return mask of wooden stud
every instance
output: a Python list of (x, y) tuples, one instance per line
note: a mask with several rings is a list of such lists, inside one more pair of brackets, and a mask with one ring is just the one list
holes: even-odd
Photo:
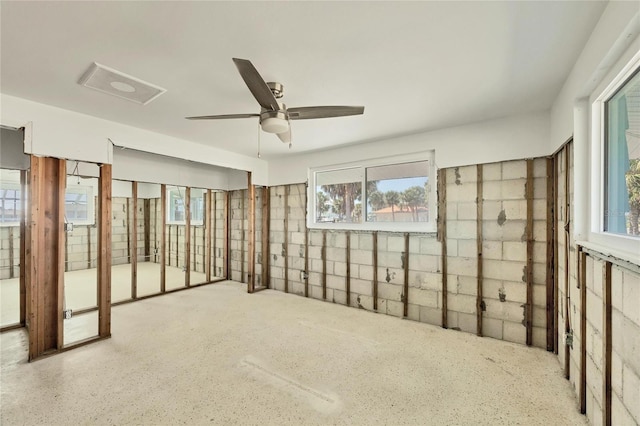
[(161, 184), (161, 230), (162, 230), (161, 234), (160, 261), (160, 281), (161, 293), (164, 293), (166, 290), (166, 264), (168, 259), (166, 249), (167, 244), (166, 213), (167, 204), (166, 197), (166, 184)]
[[(245, 191), (241, 189), (241, 213), (240, 211), (241, 217), (241, 241), (240, 248), (241, 246), (240, 252), (241, 260), (240, 264), (241, 268), (241, 282), (245, 283), (245, 258), (246, 260), (244, 247), (245, 239), (245, 229), (244, 225), (245, 219)], [(248, 189), (247, 194), (248, 196)]]
[[(565, 296), (564, 305), (565, 327), (565, 333), (571, 333), (569, 314), (570, 316), (570, 310), (569, 306), (570, 300), (570, 288), (569, 284), (570, 278), (570, 264), (569, 260), (570, 256), (570, 243), (571, 245), (570, 232), (571, 227), (570, 218), (570, 169), (570, 144), (567, 144), (564, 150), (565, 178), (564, 183), (565, 187), (564, 191), (565, 199), (565, 257), (564, 261), (565, 281)], [(570, 347), (565, 344), (564, 363), (565, 378), (570, 379)]]
[(403, 291), (404, 295), (403, 300), (404, 308), (403, 313), (404, 317), (408, 317), (409, 281), (409, 262), (410, 234), (405, 232), (404, 237), (404, 248), (405, 246), (404, 255), (403, 267), (404, 271), (404, 284)]
[(211, 191), (211, 217), (212, 221), (211, 230), (211, 254), (212, 252), (211, 261), (211, 277), (216, 277), (217, 272), (217, 191)]
[(346, 231), (345, 235), (346, 237), (346, 276), (345, 280), (346, 288), (345, 287), (346, 295), (346, 305), (351, 307), (350, 292), (351, 279), (350, 274), (350, 246), (351, 240), (350, 235), (350, 231)]
[(305, 185), (305, 199), (304, 203), (305, 207), (305, 213), (304, 230), (305, 234), (304, 251), (304, 287), (305, 297), (309, 297), (309, 230), (307, 226), (307, 222), (308, 212), (307, 208), (308, 204), (308, 182)]
[(439, 219), (440, 239), (442, 243), (442, 328), (448, 328), (447, 307), (448, 280), (447, 255), (446, 215), (446, 170), (441, 168), (438, 172), (438, 211)]
[(476, 200), (477, 206), (477, 289), (476, 307), (477, 317), (477, 336), (483, 336), (483, 312), (484, 308), (483, 293), (483, 165), (479, 164), (477, 167), (477, 196)]
[(378, 308), (378, 237), (378, 232), (374, 231), (372, 234), (373, 242), (373, 250), (372, 254), (373, 258), (373, 281), (372, 285), (373, 287), (372, 291), (373, 297), (373, 308), (375, 312)]
[(587, 303), (587, 284), (586, 286), (587, 274), (586, 268), (587, 260), (587, 254), (583, 251), (581, 246), (578, 246), (578, 260), (579, 258), (578, 280), (580, 283), (580, 304), (581, 308), (580, 329), (580, 380), (579, 387), (580, 411), (582, 414), (586, 414), (586, 391), (587, 387), (586, 368), (587, 355), (586, 346)]
[(603, 268), (603, 348), (603, 389), (602, 426), (611, 426), (612, 422), (612, 389), (611, 385), (612, 367), (612, 288), (611, 284), (612, 272), (612, 262), (605, 261)]
[(262, 277), (261, 282), (263, 287), (270, 288), (270, 246), (269, 242), (270, 220), (270, 188), (266, 186), (262, 188), (262, 233), (261, 242), (262, 246), (261, 250), (262, 254)]
[(287, 185), (285, 185), (284, 190), (284, 289), (285, 293), (289, 293), (288, 270), (288, 250), (289, 246), (288, 241), (288, 220), (289, 208), (288, 199), (290, 187)]
[(558, 223), (560, 220), (560, 200), (558, 199), (559, 193), (559, 179), (560, 171), (558, 170), (560, 166), (560, 152), (553, 157), (554, 167), (554, 172), (553, 176), (554, 184), (554, 201), (554, 213), (553, 217), (554, 227), (554, 237), (553, 241), (554, 245), (553, 251), (554, 255), (553, 260), (553, 269), (554, 267), (553, 282), (553, 342), (554, 354), (558, 355), (559, 349), (559, 273), (558, 275), (559, 267), (559, 232)]
[(133, 232), (131, 242), (131, 251), (134, 255), (130, 258), (131, 268), (131, 299), (137, 299), (137, 282), (138, 238), (137, 231), (138, 223), (137, 218), (138, 204), (137, 200), (138, 196), (138, 186), (136, 181), (132, 181), (132, 205), (133, 209), (132, 226)]
[(180, 228), (179, 225), (175, 225), (175, 240), (176, 244), (175, 261), (176, 267), (179, 268), (180, 257), (179, 254), (179, 232)]
[(10, 226), (8, 230), (9, 236), (9, 242), (8, 240), (9, 246), (9, 278), (14, 278), (14, 267), (15, 263), (14, 254), (14, 227)]
[[(57, 177), (53, 179), (53, 183), (56, 193), (54, 208), (54, 215), (57, 215), (57, 223), (53, 223), (51, 229), (52, 235), (52, 239), (55, 239), (55, 254), (52, 254), (52, 261), (48, 266), (52, 268), (45, 272), (48, 276), (53, 277), (57, 275), (57, 280), (50, 283), (51, 287), (56, 290), (57, 298), (55, 305), (55, 312), (49, 312), (52, 316), (51, 321), (52, 329), (55, 328), (57, 337), (57, 345), (56, 349), (60, 350), (63, 346), (64, 342), (64, 330), (62, 316), (61, 314), (64, 308), (64, 298), (65, 294), (64, 283), (65, 272), (64, 267), (65, 237), (65, 209), (66, 187), (67, 176), (66, 175), (66, 161), (58, 159), (48, 158), (51, 165), (51, 169), (57, 168)], [(109, 256), (109, 270), (111, 261)], [(98, 286), (101, 284), (98, 279)], [(53, 302), (50, 306), (54, 306)]]
[(192, 284), (190, 282), (191, 260), (191, 225), (190, 202), (190, 198), (191, 188), (186, 186), (185, 191), (185, 197), (184, 201), (185, 211), (185, 231), (184, 252), (185, 274), (185, 286), (188, 287)]
[(204, 235), (204, 250), (205, 256), (204, 260), (205, 276), (205, 281), (210, 283), (211, 279), (211, 255), (212, 251), (211, 242), (212, 241), (211, 236), (212, 232), (211, 221), (212, 190), (208, 189), (205, 194), (205, 211), (203, 221), (204, 227), (203, 231)]
[(130, 226), (131, 211), (130, 204), (131, 200), (127, 197), (126, 208), (126, 228), (127, 250), (127, 263), (131, 263), (131, 224)]
[(323, 300), (326, 300), (327, 296), (327, 275), (326, 252), (326, 233), (327, 231), (323, 229), (322, 232), (322, 246), (321, 250), (322, 268), (322, 288)]
[(224, 226), (224, 267), (224, 276), (227, 280), (231, 278), (230, 273), (230, 262), (231, 258), (230, 253), (230, 228), (231, 228), (229, 223), (230, 219), (230, 210), (231, 206), (230, 199), (230, 191), (225, 191), (224, 216), (223, 220)]
[(19, 274), (20, 300), (20, 324), (25, 327), (26, 324), (26, 273), (27, 243), (27, 225), (26, 220), (27, 216), (26, 201), (27, 170), (20, 170), (20, 204), (21, 208), (20, 223), (20, 256), (19, 261), (20, 265)]
[(64, 232), (65, 246), (65, 272), (69, 270), (69, 256), (68, 239), (69, 241), (68, 235), (65, 228)]
[(556, 320), (554, 316), (555, 272), (555, 259), (556, 255), (555, 248), (555, 221), (554, 217), (555, 207), (555, 171), (553, 158), (546, 158), (546, 165), (547, 198), (546, 207), (546, 272), (546, 320), (547, 342), (547, 351), (555, 351), (554, 330), (556, 327)]
[(150, 262), (151, 234), (151, 199), (143, 199), (143, 204), (144, 208), (143, 212), (144, 248), (144, 262)]
[(98, 270), (98, 307), (99, 337), (109, 337), (111, 333), (111, 249), (112, 227), (112, 166), (109, 164), (103, 164), (100, 168), (98, 203), (98, 258), (97, 262)]
[(91, 243), (92, 245), (91, 236), (91, 230), (92, 226), (88, 225), (86, 226), (87, 236), (87, 269), (91, 269), (92, 268), (91, 257), (92, 259)]
[(252, 183), (252, 174), (249, 170), (247, 174), (248, 189), (247, 192), (249, 204), (248, 207), (248, 264), (248, 292), (251, 293), (255, 290), (255, 261), (256, 257), (255, 242), (255, 234), (256, 198), (255, 187)]
[(533, 343), (533, 288), (534, 284), (533, 279), (533, 270), (534, 266), (533, 255), (534, 246), (533, 227), (534, 223), (533, 218), (534, 186), (533, 168), (535, 160), (529, 159), (526, 162), (527, 173), (526, 188), (527, 216), (526, 225), (526, 249), (527, 253), (526, 276), (526, 344), (530, 347)]

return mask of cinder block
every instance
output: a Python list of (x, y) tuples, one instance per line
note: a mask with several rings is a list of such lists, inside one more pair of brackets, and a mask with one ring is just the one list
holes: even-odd
[(482, 332), (484, 336), (490, 337), (502, 340), (503, 338), (503, 321), (498, 319), (488, 318), (485, 316), (483, 319)]
[(371, 252), (373, 248), (373, 237), (371, 233), (361, 233), (358, 237), (358, 243), (357, 245), (353, 244), (352, 247)]
[(404, 305), (403, 303), (391, 300), (386, 300), (387, 309), (386, 313), (393, 316), (402, 317), (404, 316)]
[(463, 201), (475, 200), (477, 196), (477, 190), (475, 182), (471, 183), (461, 183), (459, 186), (454, 183), (450, 184), (449, 182), (455, 182), (447, 180), (446, 192), (447, 196), (447, 203)]
[(373, 297), (364, 295), (358, 294), (355, 295), (352, 295), (352, 303), (355, 303), (355, 307), (371, 311), (373, 310)]
[(446, 217), (447, 221), (454, 221), (458, 219), (458, 202), (451, 202), (450, 200), (446, 200), (448, 201), (446, 205)]
[(477, 331), (477, 317), (474, 313), (473, 315), (469, 314), (462, 313), (458, 313), (458, 326), (460, 329), (462, 331), (475, 334)]
[(518, 160), (516, 161), (507, 161), (502, 163), (502, 180), (527, 178), (527, 169), (525, 160)]
[(600, 334), (602, 331), (602, 321), (603, 317), (602, 310), (602, 299), (593, 292), (587, 288), (587, 304), (588, 322), (590, 322), (596, 331), (597, 330)]
[(447, 238), (473, 240), (477, 238), (477, 223), (474, 221), (451, 221), (447, 220)]
[(315, 299), (322, 300), (322, 286), (310, 285), (310, 297)]
[(433, 236), (420, 236), (416, 238), (418, 238), (420, 243), (420, 248), (419, 250), (421, 254), (432, 255), (440, 256), (442, 252), (442, 244)]
[(357, 271), (356, 277), (363, 280), (367, 280), (369, 281), (373, 280), (373, 268), (372, 266), (364, 265), (359, 265)]
[(390, 252), (404, 252), (405, 248), (404, 236), (390, 235), (387, 240), (387, 251)]
[(342, 290), (333, 289), (333, 298), (331, 299), (333, 303), (341, 304), (342, 305), (346, 305), (346, 292)]
[(371, 265), (373, 260), (373, 254), (371, 250), (365, 250), (355, 249), (357, 250), (352, 249), (350, 255), (350, 259), (352, 263), (357, 264), (367, 265)]
[(458, 256), (463, 257), (471, 258), (476, 257), (478, 253), (477, 244), (477, 240), (470, 239), (468, 240), (458, 240)]
[(509, 321), (504, 321), (503, 326), (503, 339), (512, 342), (522, 344), (526, 344), (526, 328), (520, 323), (513, 322)]
[[(640, 327), (640, 276), (637, 275), (629, 271), (625, 271), (623, 277), (623, 311), (624, 315), (638, 326)], [(612, 287), (616, 285), (616, 283), (612, 283)]]
[(527, 220), (527, 204), (526, 200), (505, 200), (503, 203), (503, 207), (507, 220)]
[[(468, 202), (461, 202), (457, 203), (457, 220), (468, 220), (475, 221), (477, 218), (477, 203), (473, 200), (468, 200)], [(449, 217), (447, 214), (447, 221), (454, 219)]]
[(353, 277), (350, 281), (351, 292), (367, 296), (372, 296), (372, 282), (358, 279), (353, 279)]
[(598, 406), (600, 406), (602, 399), (602, 375), (601, 371), (598, 367), (593, 361), (590, 357), (587, 357), (587, 367), (586, 371), (587, 375), (587, 386), (591, 392), (595, 401), (597, 402)]
[(636, 423), (640, 424), (640, 404), (637, 402), (640, 401), (640, 379), (636, 373), (629, 368), (625, 367), (623, 371), (623, 389), (622, 400), (625, 406), (633, 418), (635, 419)]
[(427, 290), (442, 290), (442, 273), (432, 273), (420, 271), (410, 271), (409, 278), (409, 282), (410, 286), (417, 287)]
[(409, 259), (409, 269), (412, 270), (435, 272), (439, 271), (440, 262), (440, 258), (436, 256), (430, 255), (414, 254), (410, 254)]
[(335, 289), (344, 290), (346, 286), (345, 278), (343, 276), (327, 275), (327, 288)]
[(378, 297), (381, 299), (400, 302), (402, 299), (402, 295), (403, 287), (399, 285), (388, 284), (383, 282), (378, 282)]
[(458, 294), (474, 296), (475, 297), (477, 293), (477, 286), (478, 282), (477, 277), (457, 276), (456, 284), (457, 292)]
[[(623, 404), (618, 394), (613, 393), (612, 396), (612, 425), (625, 425), (634, 426), (640, 424), (640, 422), (638, 419), (634, 419), (628, 409), (628, 407)], [(635, 404), (636, 407), (639, 404)]]
[(344, 262), (336, 262), (338, 261), (334, 262), (334, 268), (333, 270), (335, 275), (343, 277), (346, 277), (346, 263)]
[(438, 292), (433, 290), (424, 290), (412, 287), (409, 287), (409, 296), (408, 300), (410, 304), (435, 308), (439, 307), (438, 306)]
[(419, 321), (430, 324), (441, 326), (442, 324), (442, 310), (428, 307), (424, 306), (419, 306)]
[(501, 302), (497, 300), (488, 298), (484, 298), (486, 306), (485, 316), (491, 318), (500, 319), (506, 321), (522, 324), (524, 317), (524, 309), (522, 304), (513, 302)]
[(503, 244), (503, 260), (526, 262), (527, 256), (527, 243), (523, 242), (505, 241)]
[(451, 292), (448, 296), (448, 309), (460, 313), (470, 313), (475, 314), (476, 310), (476, 297), (472, 296), (457, 294), (451, 294)]
[(420, 317), (420, 307), (417, 305), (409, 304), (408, 307), (407, 318), (414, 321), (419, 321)]
[(477, 258), (453, 257), (449, 257), (447, 261), (448, 263), (448, 271), (450, 274), (472, 276), (477, 276)]
[(485, 259), (483, 262), (483, 273), (485, 278), (515, 282), (523, 281), (524, 269), (527, 263), (523, 262), (505, 261), (500, 261)]

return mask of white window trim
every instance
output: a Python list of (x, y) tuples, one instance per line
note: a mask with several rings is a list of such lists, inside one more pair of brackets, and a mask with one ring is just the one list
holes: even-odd
[(605, 103), (640, 67), (640, 52), (638, 52), (620, 70), (615, 76), (606, 80), (594, 91), (594, 95), (591, 100), (591, 166), (590, 187), (591, 191), (590, 216), (590, 227), (587, 241), (579, 241), (580, 244), (600, 251), (604, 251), (614, 256), (631, 262), (635, 264), (640, 264), (640, 238), (615, 234), (604, 231), (605, 181), (604, 151), (605, 147)]
[(178, 188), (174, 186), (171, 187), (167, 186), (166, 191), (166, 224), (169, 225), (186, 225), (186, 219), (181, 221), (171, 220), (170, 221), (171, 211), (171, 192), (174, 191), (178, 190)]
[[(308, 173), (307, 198), (308, 202), (307, 211), (307, 228), (312, 229), (371, 231), (403, 232), (424, 233), (435, 233), (437, 229), (437, 170), (435, 166), (435, 152), (431, 150), (416, 153), (345, 163), (309, 168)], [(428, 203), (429, 210), (429, 222), (368, 222), (363, 218), (362, 222), (340, 223), (315, 223), (315, 216), (316, 208), (315, 179), (316, 173), (333, 171), (351, 168), (363, 168), (414, 162), (429, 161), (429, 175), (430, 187)], [(366, 191), (366, 174), (363, 172), (363, 191)]]
[(86, 189), (87, 201), (87, 217), (90, 219), (84, 220), (72, 219), (68, 219), (66, 215), (66, 206), (65, 209), (65, 223), (73, 223), (74, 227), (76, 225), (82, 226), (91, 225), (95, 225), (95, 200), (96, 194), (94, 194), (94, 188), (89, 185), (77, 185), (69, 186), (69, 184), (65, 190), (65, 206), (66, 204), (66, 194), (69, 190), (69, 187)]

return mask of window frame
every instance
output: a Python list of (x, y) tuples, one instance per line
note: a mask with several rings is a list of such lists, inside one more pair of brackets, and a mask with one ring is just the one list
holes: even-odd
[[(96, 203), (93, 185), (68, 185), (65, 189), (65, 223), (71, 223), (75, 226), (95, 225), (96, 221), (95, 214), (95, 203)], [(69, 218), (67, 204), (67, 194), (80, 194), (80, 192), (71, 190), (69, 189), (80, 189), (84, 190), (84, 194), (87, 198), (87, 219), (78, 220)]]
[[(352, 162), (313, 167), (308, 169), (307, 201), (307, 228), (312, 229), (370, 231), (404, 232), (421, 233), (435, 233), (437, 229), (438, 206), (437, 201), (437, 169), (435, 165), (435, 150), (430, 150), (410, 154)], [(428, 160), (429, 193), (427, 199), (427, 204), (429, 211), (429, 220), (425, 222), (372, 222), (366, 220), (366, 202), (368, 195), (366, 191), (367, 181), (366, 168), (395, 165), (399, 164), (420, 162)], [(360, 222), (329, 222), (319, 223), (315, 222), (316, 214), (316, 177), (317, 173), (345, 170), (346, 169), (362, 169), (361, 178), (363, 197), (363, 212)]]
[[(167, 184), (166, 193), (166, 225), (186, 225), (186, 217), (182, 220), (171, 220), (171, 201), (172, 200), (171, 193), (176, 192), (180, 194), (179, 186), (173, 186), (169, 187)], [(183, 200), (183, 209), (186, 210), (184, 202), (185, 197), (183, 193), (183, 195), (179, 197)], [(185, 188), (186, 193), (186, 186), (181, 188)]]
[(640, 265), (640, 239), (636, 236), (618, 234), (605, 231), (605, 215), (607, 188), (607, 180), (606, 176), (607, 168), (607, 134), (608, 130), (607, 121), (607, 103), (640, 69), (640, 52), (638, 52), (623, 66), (617, 69), (615, 75), (609, 77), (594, 91), (590, 99), (591, 107), (591, 156), (590, 167), (591, 173), (589, 186), (590, 190), (590, 213), (588, 241), (579, 243), (617, 257)]
[[(20, 183), (6, 182), (2, 181), (0, 188), (2, 190), (12, 190), (16, 191), (19, 195), (18, 194), (17, 202), (21, 204), (21, 187)], [(20, 220), (13, 222), (4, 222), (4, 220), (0, 220), (0, 227), (13, 227), (20, 226)], [(21, 205), (20, 210), (20, 214), (22, 218), (24, 215), (24, 206)], [(13, 200), (16, 201), (15, 197)], [(5, 213), (0, 213), (2, 215)], [(4, 216), (1, 218), (4, 219)]]

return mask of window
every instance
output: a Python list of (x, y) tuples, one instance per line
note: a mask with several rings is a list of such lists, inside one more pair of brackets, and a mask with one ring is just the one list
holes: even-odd
[(204, 214), (205, 210), (204, 205), (205, 204), (204, 199), (205, 189), (193, 188), (190, 191), (190, 207), (191, 225), (202, 225), (204, 222)]
[(185, 188), (176, 187), (167, 188), (167, 223), (174, 224), (185, 224), (185, 205), (184, 200)]
[(605, 134), (604, 165), (605, 169), (604, 226), (604, 231), (609, 233), (640, 237), (639, 227), (640, 215), (640, 72), (637, 70), (605, 103)]
[(390, 160), (368, 161), (357, 165), (349, 164), (342, 167), (325, 167), (310, 170), (309, 198), (310, 202), (308, 222), (309, 227), (321, 228), (430, 232), (435, 231), (435, 193), (431, 190), (433, 183), (430, 178), (433, 174), (433, 153), (423, 153), (409, 157), (399, 157)]
[(66, 221), (75, 224), (95, 224), (94, 211), (94, 204), (93, 187), (89, 186), (73, 184), (75, 185), (68, 185), (65, 194), (65, 217)]

